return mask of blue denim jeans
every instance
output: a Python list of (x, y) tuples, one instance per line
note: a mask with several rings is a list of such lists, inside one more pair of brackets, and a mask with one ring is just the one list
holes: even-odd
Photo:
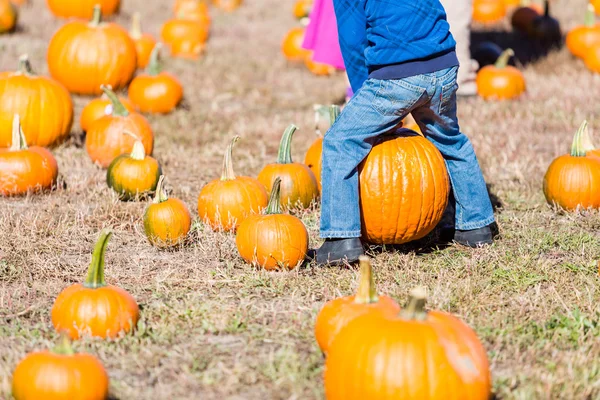
[(470, 141), (460, 130), (457, 118), (456, 91), (458, 87), (456, 82), (458, 66), (428, 74), (419, 75), (397, 80), (381, 80), (369, 79), (353, 97), (325, 136), (323, 141), (322, 182), (322, 206), (320, 237), (325, 238), (348, 238), (361, 236), (361, 224), (359, 198), (359, 178), (357, 168), (372, 149), (372, 139), (393, 129), (411, 112), (424, 135), (439, 149), (445, 159), (456, 204), (455, 229), (468, 230), (484, 227), (494, 222), (493, 210), (481, 170)]

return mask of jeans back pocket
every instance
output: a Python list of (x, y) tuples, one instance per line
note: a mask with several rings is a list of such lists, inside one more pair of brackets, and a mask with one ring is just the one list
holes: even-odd
[(374, 109), (383, 116), (391, 117), (392, 116), (404, 116), (413, 108), (426, 92), (426, 89), (418, 85), (418, 76), (409, 78), (394, 80), (380, 80), (380, 86), (376, 93), (373, 105)]

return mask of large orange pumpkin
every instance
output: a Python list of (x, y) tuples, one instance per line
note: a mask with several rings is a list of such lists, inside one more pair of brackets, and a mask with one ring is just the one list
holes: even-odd
[[(104, 93), (101, 97), (91, 100), (83, 109), (80, 118), (80, 125), (83, 132), (87, 132), (93, 123), (104, 116), (112, 114), (112, 104), (110, 99)], [(135, 108), (131, 102), (127, 98), (119, 96), (118, 99), (129, 112), (134, 112)]]
[(312, 202), (318, 198), (319, 193), (319, 189), (316, 178), (310, 168), (304, 164), (292, 162), (291, 145), (293, 135), (297, 127), (291, 124), (285, 131), (281, 140), (278, 155), (277, 163), (269, 164), (258, 174), (258, 179), (270, 192), (277, 177), (281, 179), (281, 202), (285, 208), (291, 208), (300, 207), (305, 208), (309, 207)]
[(252, 214), (258, 214), (267, 206), (268, 196), (264, 186), (256, 179), (245, 176), (236, 176), (233, 168), (232, 155), (232, 150), (239, 137), (235, 136), (230, 143), (225, 153), (222, 172), (220, 179), (213, 180), (203, 187), (198, 198), (198, 212), (200, 219), (207, 223), (214, 230), (234, 231), (245, 218)]
[(93, 122), (88, 131), (86, 137), (86, 149), (93, 162), (98, 164), (104, 168), (108, 167), (113, 160), (120, 155), (132, 151), (135, 139), (128, 135), (123, 135), (127, 130), (142, 141), (147, 155), (152, 155), (154, 140), (154, 136), (151, 128), (147, 120), (141, 115), (137, 113), (128, 111), (119, 100), (115, 93), (106, 86), (101, 87), (112, 102), (112, 114), (104, 116)]
[(0, 34), (12, 31), (16, 26), (18, 18), (18, 10), (15, 4), (12, 3), (11, 0), (0, 0)]
[[(321, 179), (322, 157), (323, 137), (318, 126), (319, 124), (320, 116), (323, 112), (323, 106), (315, 105), (315, 111), (316, 133), (318, 137), (309, 148), (306, 154), (304, 163), (311, 169), (317, 181), (319, 191), (321, 191)], [(333, 105), (327, 108), (329, 109), (328, 113), (329, 115), (330, 127), (335, 122), (340, 113), (340, 109), (338, 105)]]
[(50, 10), (55, 16), (63, 18), (69, 18), (90, 19), (94, 12), (94, 7), (98, 5), (100, 6), (102, 15), (109, 16), (118, 12), (120, 7), (120, 0), (46, 0)]
[(15, 113), (14, 118), (12, 134), (12, 146), (8, 149), (0, 149), (0, 195), (5, 196), (18, 195), (22, 195), (27, 193), (50, 189), (55, 184), (58, 174), (58, 167), (55, 159), (49, 151), (41, 147), (32, 147), (28, 148), (26, 142), (24, 134), (21, 128), (19, 115)]
[(178, 17), (165, 22), (161, 30), (161, 34), (162, 42), (166, 44), (170, 50), (171, 56), (192, 59), (198, 59), (204, 50), (209, 34), (210, 25), (209, 22), (204, 22), (182, 17)]
[(251, 215), (242, 222), (238, 228), (236, 236), (236, 245), (241, 256), (246, 262), (255, 266), (259, 266), (267, 270), (286, 269), (292, 269), (299, 265), (305, 258), (308, 250), (308, 233), (302, 221), (295, 216), (282, 214), (279, 200), (281, 179), (277, 178), (274, 183), (267, 208), (264, 215)]
[(571, 53), (576, 57), (583, 58), (587, 55), (590, 49), (600, 45), (600, 25), (596, 23), (594, 8), (592, 4), (588, 4), (588, 8), (586, 13), (584, 25), (579, 26), (570, 31), (567, 35), (566, 40), (566, 44)]
[(136, 50), (137, 68), (145, 68), (148, 64), (150, 57), (152, 51), (156, 45), (156, 41), (153, 35), (142, 32), (141, 16), (139, 12), (135, 12), (132, 17), (132, 22), (129, 34), (135, 44)]
[(435, 146), (422, 136), (414, 134), (414, 136), (382, 136), (376, 143), (368, 156), (359, 167), (360, 193), (360, 203), (362, 215), (363, 239), (370, 243), (379, 244), (400, 244), (423, 238), (438, 224), (447, 205), (450, 185), (444, 159)]
[(332, 342), (342, 329), (355, 319), (368, 313), (385, 313), (396, 314), (401, 310), (398, 305), (391, 297), (378, 295), (373, 280), (371, 263), (368, 257), (360, 256), (360, 282), (356, 295), (337, 298), (326, 303), (320, 311), (316, 319), (315, 326), (315, 337), (322, 352), (326, 354)]
[(585, 139), (587, 135), (588, 126), (587, 121), (584, 121), (575, 136), (573, 142), (570, 154), (564, 155), (554, 160), (549, 167), (544, 178), (543, 189), (547, 202), (552, 205), (556, 205), (567, 210), (594, 208), (600, 208), (600, 162), (597, 153), (588, 158), (585, 146)]
[(73, 21), (66, 24), (55, 33), (49, 43), (47, 57), (49, 70), (52, 76), (66, 87), (70, 92), (85, 95), (96, 95), (101, 94), (100, 85), (111, 85), (115, 91), (125, 87), (131, 80), (137, 67), (136, 46), (126, 30), (114, 23), (102, 23), (100, 9), (96, 5), (92, 21), (88, 23), (84, 21)]
[(14, 72), (7, 72), (0, 74), (0, 147), (9, 147), (11, 142), (12, 123), (14, 114), (19, 114), (26, 136), (28, 145), (48, 147), (61, 143), (69, 136), (73, 121), (73, 103), (69, 93), (61, 84), (50, 78), (34, 75), (28, 57), (25, 55), (20, 58), (18, 71)]
[(367, 399), (388, 400), (416, 400), (433, 399), (456, 400), (488, 400), (491, 394), (491, 376), (486, 352), (475, 332), (458, 318), (440, 311), (424, 311), (426, 297), (424, 289), (415, 289), (411, 293), (407, 307), (396, 315), (370, 313), (356, 319), (340, 332), (333, 342), (327, 355), (324, 376), (326, 400), (363, 400)]
[(473, 0), (473, 10), (472, 17), (474, 21), (485, 24), (495, 23), (504, 18), (506, 14), (506, 7), (503, 0)]
[(104, 274), (104, 257), (107, 245), (112, 234), (110, 230), (105, 230), (101, 232), (93, 253), (92, 261), (88, 270), (87, 278), (83, 284), (75, 284), (63, 290), (56, 299), (51, 311), (52, 322), (57, 332), (65, 332), (73, 339), (77, 339), (86, 334), (97, 337), (108, 338), (115, 338), (122, 332), (128, 333), (134, 329), (139, 318), (139, 308), (134, 298), (126, 291), (118, 287), (106, 284)]
[(84, 353), (75, 353), (66, 337), (61, 344), (48, 351), (41, 351), (30, 353), (20, 361), (13, 373), (12, 384), (12, 394), (15, 400), (49, 400), (68, 399), (103, 400), (108, 397), (109, 387), (109, 380), (108, 375), (101, 362), (94, 356)]
[(477, 74), (476, 81), (478, 94), (486, 100), (503, 100), (512, 99), (518, 97), (525, 92), (526, 88), (525, 79), (522, 73), (515, 67), (508, 65), (508, 60), (515, 54), (511, 49), (507, 49), (502, 54), (494, 65), (489, 65), (482, 68)]
[(290, 30), (286, 35), (282, 43), (282, 51), (285, 57), (290, 61), (303, 61), (311, 55), (311, 51), (303, 48), (302, 47), (305, 35), (305, 28), (301, 27), (295, 27)]

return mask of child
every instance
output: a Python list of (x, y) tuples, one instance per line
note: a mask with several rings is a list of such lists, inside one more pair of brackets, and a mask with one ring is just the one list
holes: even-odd
[(320, 265), (354, 262), (363, 254), (357, 167), (370, 151), (372, 139), (393, 129), (408, 113), (412, 113), (422, 132), (440, 151), (445, 158), (454, 194), (456, 210), (454, 240), (463, 245), (475, 247), (492, 243), (492, 228), (494, 217), (485, 182), (470, 141), (458, 128), (456, 99), (458, 62), (455, 52), (455, 42), (450, 32), (445, 12), (439, 0), (334, 0), (341, 49), (348, 75), (355, 94), (338, 119), (325, 136), (323, 144), (321, 237), (326, 239), (322, 247), (316, 250), (316, 262)]

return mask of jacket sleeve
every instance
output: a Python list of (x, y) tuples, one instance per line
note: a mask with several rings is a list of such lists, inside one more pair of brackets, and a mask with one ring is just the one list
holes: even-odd
[(334, 4), (338, 28), (338, 33), (340, 45), (346, 69), (352, 88), (355, 93), (361, 88), (363, 84), (368, 78), (368, 68), (366, 64), (365, 53), (367, 46), (367, 39), (366, 35), (367, 23), (364, 4), (364, 0), (334, 0)]

